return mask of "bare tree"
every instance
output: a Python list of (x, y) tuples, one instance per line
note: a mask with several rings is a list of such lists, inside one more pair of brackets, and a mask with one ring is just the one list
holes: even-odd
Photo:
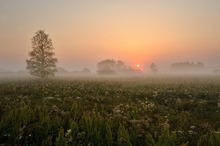
[(55, 53), (53, 52), (54, 48), (53, 49), (52, 40), (48, 37), (50, 36), (43, 31), (44, 30), (38, 30), (35, 35), (32, 39), (32, 49), (34, 49), (30, 52), (29, 53), (30, 59), (27, 59), (26, 61), (27, 65), (26, 69), (30, 71), (28, 72), (32, 75), (42, 78), (42, 79), (47, 78), (53, 76), (56, 71), (56, 66), (57, 60), (58, 59), (54, 58)]

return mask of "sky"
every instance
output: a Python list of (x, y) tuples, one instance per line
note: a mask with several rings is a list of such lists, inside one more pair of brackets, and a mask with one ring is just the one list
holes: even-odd
[(20, 70), (25, 69), (26, 65), (25, 60), (29, 58), (28, 54), (31, 50), (31, 39), (37, 30), (44, 30), (52, 40), (55, 51), (55, 56), (58, 60), (58, 65), (71, 71), (76, 70), (80, 70), (87, 67), (95, 71), (97, 63), (105, 59), (123, 60), (130, 66), (135, 67), (138, 63), (143, 71), (148, 70), (150, 64), (153, 62), (157, 64), (158, 68), (169, 68), (171, 63), (187, 61), (194, 62), (200, 61), (209, 66), (220, 66), (220, 0), (114, 0), (67, 0), (63, 1), (59, 0), (1, 0), (0, 3), (0, 68), (5, 68), (13, 70)]

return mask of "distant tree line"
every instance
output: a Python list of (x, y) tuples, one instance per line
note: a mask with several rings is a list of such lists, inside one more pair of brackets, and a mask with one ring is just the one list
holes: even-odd
[(186, 61), (188, 62), (181, 62), (175, 63), (171, 65), (171, 69), (176, 70), (182, 70), (180, 71), (185, 70), (189, 70), (187, 71), (191, 70), (194, 71), (192, 70), (196, 70), (204, 68), (204, 63), (200, 62), (194, 63), (195, 62), (190, 62)]
[(126, 64), (126, 63), (120, 60), (116, 61), (112, 59), (105, 59), (107, 60), (100, 61), (97, 65), (97, 73), (101, 75), (111, 75), (123, 73), (139, 73), (142, 72), (138, 69), (133, 68), (127, 65)]

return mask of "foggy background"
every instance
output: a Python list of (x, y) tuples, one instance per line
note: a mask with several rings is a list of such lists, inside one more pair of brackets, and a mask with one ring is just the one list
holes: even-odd
[[(105, 59), (122, 60), (129, 66), (135, 69), (139, 69), (143, 72), (150, 72), (150, 65), (153, 63), (157, 64), (158, 72), (166, 72), (171, 70), (171, 65), (175, 63), (186, 62), (203, 62), (207, 72), (211, 72), (220, 67), (220, 6), (220, 1), (216, 0), (209, 1), (203, 0), (193, 0), (177, 1), (173, 0), (163, 1), (153, 1), (137, 0), (139, 1), (125, 0), (116, 1), (88, 0), (62, 1), (56, 0), (40, 1), (21, 0), (17, 1), (13, 0), (0, 0), (0, 72), (21, 71), (25, 70), (26, 66), (25, 60), (28, 58), (28, 54), (31, 50), (31, 39), (37, 30), (42, 29), (47, 33), (52, 40), (58, 62), (57, 66), (65, 69), (70, 72), (81, 71), (85, 68), (89, 68), (95, 74), (97, 70), (97, 63)], [(137, 64), (141, 65), (137, 68)]]

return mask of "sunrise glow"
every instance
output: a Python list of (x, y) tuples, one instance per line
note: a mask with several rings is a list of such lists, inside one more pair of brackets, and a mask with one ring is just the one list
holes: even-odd
[(83, 1), (79, 0), (66, 2), (56, 0), (52, 1), (30, 1), (22, 0), (20, 1), (4, 0), (0, 2), (0, 51), (0, 66), (15, 69), (21, 69), (25, 68), (25, 59), (31, 47), (31, 43), (30, 39), (37, 30), (42, 29), (48, 33), (53, 41), (54, 46), (58, 60), (58, 65), (70, 69), (68, 70), (80, 69), (86, 66), (96, 71), (96, 65), (100, 60), (107, 59), (124, 60), (128, 65), (139, 67), (135, 65), (135, 61), (141, 63), (146, 71), (145, 66), (149, 66), (151, 62), (157, 62), (163, 66), (169, 66), (171, 63), (179, 61), (201, 61), (210, 64), (219, 65), (220, 46), (219, 42), (220, 38), (220, 16), (220, 1), (211, 1), (199, 0), (192, 1), (188, 0), (180, 1), (165, 1), (161, 0), (157, 1), (144, 1), (140, 0), (136, 1), (129, 0), (111, 1), (106, 1), (96, 0), (92, 1), (88, 0)]

